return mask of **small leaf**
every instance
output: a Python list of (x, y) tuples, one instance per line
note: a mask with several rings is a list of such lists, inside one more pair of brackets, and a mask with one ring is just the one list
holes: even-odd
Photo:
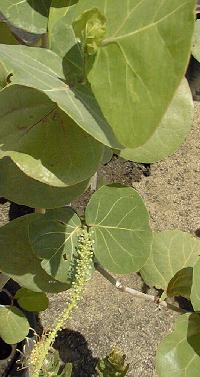
[(193, 281), (193, 268), (191, 267), (187, 267), (178, 271), (175, 275), (170, 281), (167, 288), (167, 296), (170, 297), (177, 296), (181, 296), (186, 298), (190, 301), (191, 289)]
[(10, 344), (15, 344), (22, 341), (28, 334), (29, 330), (29, 323), (27, 319), (21, 310), (13, 306), (0, 306), (0, 335), (4, 342)]
[(43, 270), (40, 264), (40, 260), (33, 251), (29, 235), (31, 223), (39, 220), (45, 215), (31, 214), (16, 219), (0, 228), (0, 270), (9, 276), (23, 287), (38, 292), (44, 291), (45, 292), (59, 292), (70, 288), (71, 284), (63, 283), (57, 281)]
[(194, 264), (193, 273), (193, 282), (191, 290), (191, 300), (193, 307), (195, 311), (200, 311), (200, 262), (199, 257), (198, 259), (195, 265)]
[(188, 233), (177, 230), (171, 230), (158, 232), (153, 233), (153, 237), (152, 248), (150, 256), (141, 270), (141, 274), (144, 280), (148, 285), (165, 290), (167, 289), (168, 284), (177, 272), (182, 269), (188, 267), (193, 267), (197, 260), (200, 253), (200, 241), (192, 236)]
[(57, 280), (62, 282), (71, 284), (71, 274), (73, 274), (73, 257), (75, 250), (77, 240), (81, 227), (81, 221), (74, 211), (70, 208), (65, 208), (52, 210), (48, 211), (38, 220), (31, 224), (29, 232), (29, 237), (33, 251), (41, 261), (41, 266), (46, 272)]
[(156, 362), (156, 366), (157, 372), (159, 377), (199, 377), (200, 363), (200, 316), (196, 312), (191, 314), (187, 314), (180, 316), (176, 322), (175, 330), (162, 341), (158, 349), (157, 353)]
[(41, 292), (34, 292), (25, 288), (20, 288), (15, 295), (15, 298), (21, 308), (27, 310), (27, 311), (38, 312), (46, 310), (48, 308), (49, 302), (48, 298), (45, 293)]
[(194, 107), (190, 89), (186, 79), (183, 79), (170, 105), (159, 126), (147, 142), (143, 145), (137, 148), (132, 149), (126, 148), (120, 151), (120, 156), (128, 160), (137, 162), (150, 163), (161, 160), (176, 152), (177, 150), (184, 141), (190, 130), (193, 124), (193, 119)]
[(91, 198), (87, 207), (85, 215), (87, 225), (90, 226), (94, 240), (94, 252), (96, 257), (103, 266), (109, 270), (118, 273), (127, 273), (139, 270), (144, 264), (149, 255), (152, 237), (149, 225), (149, 216), (142, 199), (134, 189), (119, 185), (102, 186)]
[(196, 60), (198, 60), (200, 63), (200, 21), (198, 18), (195, 23), (195, 30), (193, 38), (192, 53), (192, 54)]
[(79, 196), (88, 188), (89, 180), (81, 182), (75, 185), (66, 187), (56, 187), (48, 185), (33, 179), (22, 172), (10, 158), (4, 157), (6, 158), (0, 159), (0, 196), (4, 197), (18, 204), (25, 205), (34, 208), (53, 208), (62, 207), (67, 204), (72, 203), (70, 202)]
[(97, 371), (99, 376), (102, 377), (109, 377), (113, 376), (124, 377), (127, 375), (129, 368), (129, 364), (125, 364), (126, 355), (121, 352), (121, 351), (117, 349), (113, 349), (105, 358), (99, 360), (98, 364), (97, 365)]
[(98, 48), (101, 44), (105, 36), (106, 32), (106, 19), (104, 15), (96, 8), (92, 8), (92, 9), (85, 11), (78, 19), (73, 22), (73, 28), (76, 36), (80, 41), (85, 54), (91, 55), (96, 54)]
[(38, 1), (32, 0), (14, 0), (10, 1), (0, 0), (0, 10), (3, 14), (8, 20), (11, 24), (27, 31), (40, 34), (41, 33), (45, 33), (47, 28), (47, 21), (51, 0)]

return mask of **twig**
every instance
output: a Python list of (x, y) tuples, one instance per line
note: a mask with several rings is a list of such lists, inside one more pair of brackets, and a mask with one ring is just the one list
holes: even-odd
[(95, 262), (95, 267), (98, 272), (103, 276), (113, 285), (119, 290), (122, 292), (128, 293), (132, 295), (137, 298), (142, 299), (153, 302), (159, 306), (159, 307), (163, 307), (180, 313), (185, 313), (185, 311), (175, 305), (171, 304), (166, 301), (163, 301), (159, 298), (152, 295), (149, 295), (137, 290), (123, 285), (121, 281), (117, 279), (116, 279), (98, 263)]

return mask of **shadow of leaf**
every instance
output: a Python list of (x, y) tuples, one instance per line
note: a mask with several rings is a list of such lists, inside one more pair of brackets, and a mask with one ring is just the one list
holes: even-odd
[(63, 330), (59, 332), (53, 347), (58, 350), (61, 360), (65, 363), (73, 363), (73, 370), (72, 377), (93, 377), (95, 374), (95, 370), (98, 360), (98, 359), (93, 357), (92, 352), (89, 348), (86, 340), (84, 336), (80, 332), (72, 330), (67, 329), (63, 329)]

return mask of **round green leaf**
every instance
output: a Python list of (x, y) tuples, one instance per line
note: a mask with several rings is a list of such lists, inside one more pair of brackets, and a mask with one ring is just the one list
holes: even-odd
[(25, 310), (34, 312), (38, 312), (46, 310), (48, 308), (49, 302), (48, 298), (45, 293), (41, 292), (34, 292), (25, 288), (22, 288), (17, 291), (15, 298), (20, 306), (22, 308)]
[(6, 157), (0, 160), (0, 196), (4, 197), (16, 203), (34, 208), (53, 208), (62, 207), (67, 204), (68, 204), (77, 197), (81, 195), (87, 188), (89, 183), (89, 180), (79, 183), (73, 186), (65, 187), (56, 187), (45, 184), (31, 178), (22, 172), (9, 158)]
[(200, 62), (200, 19), (197, 19), (195, 23), (195, 30), (193, 38), (192, 53), (192, 54), (195, 58), (197, 60)]
[(91, 177), (96, 171), (101, 160), (103, 150), (103, 146), (86, 133), (81, 130), (68, 116), (54, 105), (44, 94), (33, 89), (14, 85), (10, 85), (0, 93), (0, 156), (10, 156), (19, 168), (27, 175), (43, 183), (59, 187), (72, 186)]
[(94, 63), (89, 71), (88, 78), (93, 92), (105, 117), (111, 126), (117, 138), (122, 145), (132, 148), (144, 144), (158, 127), (185, 72), (190, 53), (194, 22), (194, 0), (183, 1), (179, 0), (170, 1), (166, 0), (161, 1), (137, 0), (110, 0), (108, 4), (106, 0), (86, 0), (78, 2), (75, 15), (76, 19), (85, 11), (95, 7), (107, 18), (107, 33), (102, 45), (98, 50)]
[(29, 323), (27, 319), (21, 310), (13, 306), (0, 306), (0, 335), (4, 342), (10, 344), (15, 344), (22, 341), (28, 334), (29, 330)]
[(43, 215), (35, 214), (31, 214), (16, 219), (0, 228), (0, 270), (9, 276), (23, 287), (38, 292), (42, 291), (47, 292), (59, 292), (67, 289), (71, 286), (66, 283), (62, 283), (57, 281), (43, 270), (40, 264), (40, 260), (33, 251), (29, 235), (31, 223), (37, 220), (40, 221)]
[(195, 311), (200, 311), (200, 262), (199, 257), (198, 259), (195, 265), (194, 264), (193, 273), (193, 281), (191, 291), (191, 300), (193, 307)]
[(121, 147), (114, 134), (112, 129), (106, 120), (89, 85), (78, 83), (76, 86), (67, 84), (65, 75), (63, 71), (63, 60), (57, 55), (50, 50), (38, 48), (32, 48), (25, 46), (10, 46), (1, 44), (0, 47), (0, 61), (5, 64), (6, 69), (14, 75), (10, 79), (13, 84), (17, 84), (34, 88), (43, 92), (54, 102), (71, 118), (84, 130), (96, 139), (106, 145), (116, 148)]
[(32, 223), (29, 230), (29, 237), (33, 251), (41, 261), (41, 267), (50, 275), (54, 277), (58, 281), (71, 283), (71, 276), (73, 273), (73, 259), (78, 235), (79, 235), (81, 227), (81, 221), (75, 212), (70, 208), (61, 208), (63, 209), (50, 210), (38, 220)]
[(157, 372), (159, 377), (199, 377), (200, 363), (200, 318), (199, 314), (194, 313), (192, 314), (187, 314), (180, 316), (176, 322), (175, 330), (163, 340), (158, 349), (157, 353), (156, 362), (156, 366)]
[(121, 150), (120, 155), (123, 158), (137, 162), (150, 163), (161, 160), (176, 152), (183, 142), (191, 129), (193, 122), (193, 112), (194, 110), (193, 101), (190, 89), (186, 79), (184, 79), (181, 83), (172, 101), (159, 126), (147, 142), (143, 145), (137, 148), (132, 149), (128, 148)]
[(92, 236), (94, 239), (94, 252), (96, 257), (103, 266), (112, 272), (121, 273), (127, 273), (137, 271), (143, 266), (149, 255), (151, 242), (151, 231), (149, 225), (149, 216), (143, 201), (139, 195), (134, 189), (118, 185), (102, 186), (92, 197), (86, 209), (85, 217), (87, 225), (91, 228)]
[(0, 0), (0, 10), (3, 14), (8, 20), (11, 24), (27, 31), (38, 34), (46, 32), (47, 28), (47, 22), (51, 0), (46, 0), (42, 1), (32, 0)]
[(151, 286), (165, 290), (167, 289), (168, 284), (177, 272), (182, 269), (188, 267), (193, 267), (197, 260), (200, 253), (200, 241), (192, 236), (188, 233), (177, 230), (170, 230), (168, 231), (154, 232), (153, 237), (152, 248), (150, 256), (143, 267), (141, 271), (142, 276), (146, 283)]

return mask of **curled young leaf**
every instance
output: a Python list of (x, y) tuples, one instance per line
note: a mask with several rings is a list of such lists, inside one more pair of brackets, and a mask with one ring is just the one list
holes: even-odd
[(101, 44), (105, 36), (106, 32), (106, 19), (104, 15), (96, 8), (92, 8), (92, 9), (85, 11), (78, 19), (73, 22), (73, 28), (76, 36), (80, 41), (84, 52), (90, 55), (96, 54), (98, 48)]

